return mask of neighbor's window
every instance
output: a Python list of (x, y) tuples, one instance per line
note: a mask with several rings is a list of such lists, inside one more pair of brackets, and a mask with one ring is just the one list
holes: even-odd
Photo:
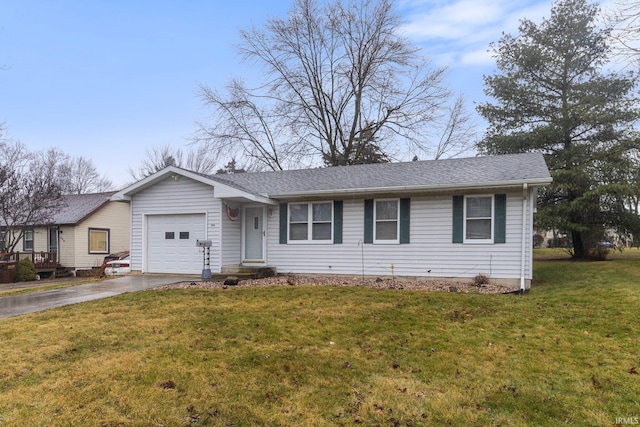
[(6, 243), (5, 238), (6, 232), (4, 231), (0, 231), (0, 251), (5, 251), (6, 249)]
[(34, 231), (32, 230), (25, 230), (23, 237), (23, 250), (26, 251), (33, 251), (34, 249)]
[(472, 241), (491, 241), (492, 237), (493, 211), (493, 196), (467, 196), (465, 199), (465, 240)]
[(392, 200), (375, 200), (374, 211), (375, 230), (374, 241), (377, 242), (384, 242), (389, 243), (398, 242), (399, 228), (399, 199), (394, 199)]
[(89, 229), (89, 254), (109, 254), (109, 239), (110, 229)]
[(289, 204), (289, 241), (320, 242), (332, 242), (333, 218), (333, 202), (319, 202), (317, 203), (296, 203)]

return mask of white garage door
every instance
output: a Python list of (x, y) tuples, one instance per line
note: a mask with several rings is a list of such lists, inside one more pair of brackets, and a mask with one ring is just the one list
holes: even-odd
[(203, 261), (203, 255), (196, 246), (196, 240), (206, 238), (206, 223), (204, 214), (174, 214), (170, 215), (152, 215), (147, 217), (147, 271), (153, 273), (201, 274)]

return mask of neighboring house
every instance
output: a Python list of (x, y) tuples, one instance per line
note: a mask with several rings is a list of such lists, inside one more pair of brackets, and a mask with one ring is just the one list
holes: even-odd
[(532, 243), (533, 219), (538, 187), (552, 183), (543, 155), (537, 153), (486, 157), (333, 167), (316, 169), (206, 176), (174, 167), (168, 167), (116, 193), (111, 200), (131, 201), (131, 260), (133, 269), (145, 273), (201, 273), (203, 266), (203, 253), (196, 246), (196, 239), (211, 239), (210, 267), (213, 273), (230, 266), (274, 266), (278, 273), (307, 273), (414, 277), (432, 279), (468, 280), (479, 274), (488, 275), (493, 282), (528, 289), (532, 275)]
[(86, 269), (101, 265), (105, 256), (114, 252), (129, 250), (130, 246), (130, 207), (129, 203), (110, 201), (115, 192), (100, 193), (63, 196), (63, 205), (54, 215), (50, 224), (33, 227), (25, 231), (23, 239), (15, 249), (22, 252), (56, 252), (58, 263), (69, 270)]

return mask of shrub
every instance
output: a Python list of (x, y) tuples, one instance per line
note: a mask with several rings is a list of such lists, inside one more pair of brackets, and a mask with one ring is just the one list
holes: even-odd
[(476, 286), (480, 286), (484, 285), (489, 284), (489, 277), (483, 274), (478, 274), (478, 275), (474, 277), (473, 281)]
[(18, 262), (17, 271), (17, 277), (18, 281), (31, 281), (36, 280), (37, 272), (34, 263), (28, 258), (23, 258)]

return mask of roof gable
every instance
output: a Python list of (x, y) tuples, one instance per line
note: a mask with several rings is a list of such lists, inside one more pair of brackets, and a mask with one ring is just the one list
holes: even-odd
[(137, 182), (114, 194), (110, 199), (115, 201), (130, 200), (132, 196), (166, 179), (177, 179), (182, 176), (205, 184), (216, 188), (216, 194), (220, 197), (241, 198), (266, 203), (273, 203), (269, 200), (259, 196), (259, 193), (255, 193), (249, 192), (235, 185), (230, 185), (219, 180), (216, 180), (209, 176), (173, 166), (169, 166)]
[(58, 209), (53, 216), (51, 223), (58, 225), (75, 225), (83, 221), (109, 202), (114, 192), (99, 193), (70, 195), (62, 195), (62, 206)]

